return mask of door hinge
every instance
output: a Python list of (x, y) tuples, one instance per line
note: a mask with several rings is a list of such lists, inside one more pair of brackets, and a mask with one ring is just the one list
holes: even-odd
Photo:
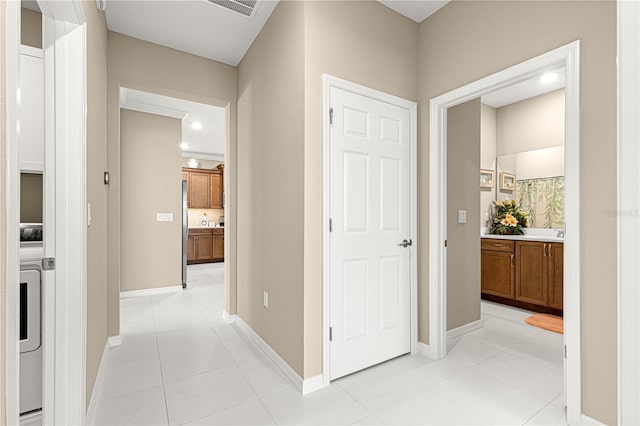
[(330, 327), (329, 330), (329, 340), (332, 341), (332, 327)]
[(567, 356), (567, 347), (568, 346), (564, 345), (564, 357), (566, 360)]
[(43, 258), (41, 263), (43, 271), (44, 270), (55, 270), (55, 258), (53, 257), (49, 257), (47, 258)]
[(444, 240), (444, 246), (446, 249), (447, 245), (447, 240)]
[(329, 219), (329, 231), (331, 234), (332, 230), (332, 219)]
[(333, 125), (333, 119), (334, 111), (332, 106), (329, 110), (329, 124), (332, 125)]

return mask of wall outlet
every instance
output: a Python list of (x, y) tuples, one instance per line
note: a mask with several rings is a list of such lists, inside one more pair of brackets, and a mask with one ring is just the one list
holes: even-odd
[(467, 222), (467, 211), (465, 210), (459, 210), (458, 213), (458, 222), (459, 224), (463, 224)]
[(263, 296), (263, 304), (265, 308), (268, 308), (269, 300), (269, 296), (268, 292), (264, 291)]

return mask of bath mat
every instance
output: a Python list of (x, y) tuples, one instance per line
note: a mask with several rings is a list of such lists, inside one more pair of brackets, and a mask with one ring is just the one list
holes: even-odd
[(524, 319), (525, 322), (530, 325), (547, 330), (561, 334), (563, 334), (563, 318), (558, 316), (547, 314), (535, 314), (531, 316)]

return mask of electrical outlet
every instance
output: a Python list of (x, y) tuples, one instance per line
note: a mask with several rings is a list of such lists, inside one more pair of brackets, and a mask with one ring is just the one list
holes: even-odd
[(269, 300), (269, 296), (268, 292), (264, 291), (263, 296), (263, 304), (265, 308), (268, 308)]

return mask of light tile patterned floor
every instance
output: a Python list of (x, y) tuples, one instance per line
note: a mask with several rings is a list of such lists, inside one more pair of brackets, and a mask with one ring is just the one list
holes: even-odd
[(223, 303), (223, 264), (189, 265), (189, 287), (182, 293), (127, 299), (121, 301), (122, 345), (109, 352), (105, 364), (105, 378), (96, 412), (96, 424), (124, 425), (241, 424), (251, 425), (292, 424), (522, 424), (555, 425), (564, 424), (562, 336), (531, 327), (522, 322), (528, 312), (483, 302), (482, 313), (484, 328), (451, 342), (447, 359), (435, 362), (420, 355), (404, 356), (335, 381), (327, 388), (302, 397), (266, 358), (248, 342), (236, 326), (224, 323), (221, 318)]

